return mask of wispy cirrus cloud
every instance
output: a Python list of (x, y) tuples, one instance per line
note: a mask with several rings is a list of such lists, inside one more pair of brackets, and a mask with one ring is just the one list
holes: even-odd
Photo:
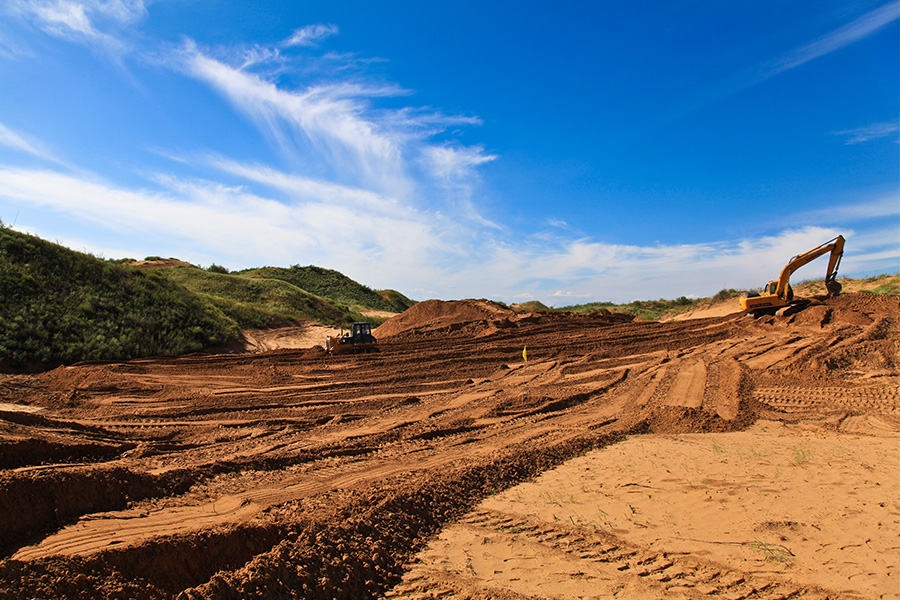
[(669, 118), (677, 118), (761, 84), (771, 79), (817, 59), (824, 57), (875, 34), (900, 18), (900, 0), (893, 0), (870, 11), (814, 40), (790, 50), (776, 57), (738, 71), (727, 77), (710, 85), (696, 93), (670, 114)]
[(32, 156), (42, 160), (58, 164), (64, 166), (69, 166), (66, 162), (56, 156), (52, 151), (48, 149), (44, 143), (32, 137), (19, 133), (0, 123), (0, 145)]
[(894, 0), (868, 12), (849, 23), (825, 35), (786, 54), (767, 66), (759, 75), (762, 80), (794, 68), (841, 49), (853, 43), (863, 39), (875, 33), (894, 21), (900, 19), (900, 1)]
[(900, 198), (895, 194), (886, 194), (886, 195), (858, 202), (833, 206), (805, 212), (789, 217), (794, 222), (800, 222), (814, 224), (856, 223), (862, 221), (874, 219), (882, 219), (888, 217), (900, 217)]
[(139, 21), (148, 14), (143, 0), (9, 0), (5, 8), (6, 12), (23, 19), (50, 35), (96, 48), (114, 57), (120, 56), (131, 48), (126, 36), (119, 35), (121, 28)]
[(319, 167), (328, 167), (331, 174), (354, 175), (358, 184), (386, 190), (399, 187), (403, 177), (400, 149), (395, 140), (379, 131), (377, 123), (364, 117), (366, 99), (390, 94), (386, 88), (367, 88), (359, 84), (341, 83), (313, 85), (298, 91), (285, 90), (255, 74), (246, 72), (207, 56), (192, 45), (186, 48), (184, 65), (190, 75), (206, 83), (222, 95), (238, 110), (249, 118), (288, 155), (293, 156), (299, 164), (301, 156), (313, 158)]
[[(435, 140), (451, 126), (476, 125), (481, 122), (476, 117), (449, 115), (426, 107), (404, 106), (389, 109), (378, 106), (381, 99), (409, 96), (410, 92), (394, 84), (371, 80), (357, 74), (346, 76), (339, 70), (332, 70), (330, 77), (317, 78), (315, 83), (293, 87), (284, 86), (274, 77), (261, 75), (213, 56), (190, 41), (179, 52), (177, 59), (183, 71), (206, 84), (226, 98), (239, 113), (249, 118), (303, 174), (376, 193), (415, 206), (431, 195), (429, 190), (442, 190), (448, 205), (460, 207), (462, 217), (481, 219), (470, 203), (479, 181), (477, 167), (497, 158), (480, 147)], [(306, 62), (320, 59), (306, 58)]]
[(316, 47), (325, 39), (339, 32), (339, 28), (332, 24), (315, 24), (299, 28), (294, 31), (291, 36), (282, 43), (282, 46), (289, 47), (295, 46)]
[(846, 137), (845, 144), (850, 145), (861, 144), (873, 140), (890, 137), (893, 137), (895, 142), (900, 142), (896, 134), (900, 131), (900, 125), (897, 121), (876, 123), (853, 129), (838, 131), (834, 134)]
[(497, 224), (483, 217), (477, 209), (473, 201), (474, 189), (480, 179), (477, 168), (482, 165), (497, 159), (497, 155), (487, 154), (483, 146), (431, 145), (422, 149), (423, 161), (427, 169), (437, 180), (451, 202), (457, 205), (467, 218), (484, 226), (500, 229)]

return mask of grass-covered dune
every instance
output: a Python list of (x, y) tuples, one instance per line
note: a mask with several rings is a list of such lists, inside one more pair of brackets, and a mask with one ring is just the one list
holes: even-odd
[(375, 310), (399, 313), (416, 303), (393, 290), (374, 291), (337, 271), (314, 266), (303, 266), (295, 265), (289, 268), (267, 267), (242, 271), (235, 273), (241, 276), (255, 279), (276, 280), (288, 283), (311, 294), (328, 299), (356, 310)]
[[(211, 302), (245, 329), (266, 328), (289, 324), (298, 320), (310, 319), (333, 325), (346, 325), (354, 321), (366, 320), (359, 311), (368, 307), (351, 307), (308, 291), (280, 278), (272, 277), (258, 277), (254, 271), (230, 273), (213, 270), (204, 270), (194, 266), (178, 266), (158, 270), (163, 276)], [(267, 268), (259, 271), (289, 271), (285, 269)]]
[(368, 311), (401, 312), (415, 303), (395, 290), (375, 291), (335, 271), (312, 266), (287, 268), (267, 267), (231, 273), (215, 264), (206, 270), (179, 260), (150, 257), (143, 261), (122, 260), (105, 261), (11, 229), (0, 223), (0, 366), (19, 368), (28, 363), (48, 365), (70, 363), (85, 360), (117, 360), (160, 354), (177, 355), (223, 344), (238, 337), (240, 329), (269, 328), (311, 320), (342, 327), (354, 321), (369, 320), (378, 324), (385, 319), (363, 316)]
[(0, 362), (15, 367), (30, 363), (69, 363), (84, 360), (124, 359), (150, 355), (181, 354), (224, 343), (238, 336), (238, 324), (210, 302), (156, 272), (139, 270), (99, 259), (5, 227), (0, 222)]

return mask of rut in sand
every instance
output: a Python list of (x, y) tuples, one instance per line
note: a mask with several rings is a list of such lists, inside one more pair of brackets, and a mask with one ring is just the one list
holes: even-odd
[[(672, 499), (699, 493), (694, 504), (707, 508), (755, 500), (775, 509), (787, 493), (776, 479), (847, 468), (850, 452), (873, 493), (864, 506), (853, 505), (850, 479), (830, 479), (836, 506), (876, 516), (861, 544), (893, 551), (900, 512), (894, 483), (883, 469), (885, 441), (893, 445), (899, 430), (900, 301), (894, 296), (851, 294), (811, 303), (800, 312), (755, 320), (739, 315), (651, 324), (612, 314), (515, 313), (484, 301), (434, 304), (411, 310), (379, 327), (379, 355), (326, 357), (320, 348), (275, 350), (254, 355), (203, 355), (75, 365), (36, 375), (2, 376), (0, 401), (31, 411), (0, 409), (0, 533), (0, 597), (214, 598), (315, 597), (352, 598), (446, 593), (443, 597), (558, 598), (571, 592), (544, 584), (551, 565), (624, 598), (673, 597), (797, 598), (896, 597), (897, 568), (877, 563), (881, 554), (861, 554), (851, 531), (826, 570), (837, 575), (823, 580), (811, 572), (808, 545), (816, 528), (833, 527), (829, 505), (803, 519), (776, 514), (732, 527), (746, 537), (722, 545), (658, 513), (649, 493)], [(524, 514), (513, 505), (518, 485), (578, 457), (610, 456), (619, 448), (634, 471), (618, 488), (598, 484), (628, 475), (601, 457), (596, 479), (584, 479), (584, 493), (604, 492), (610, 508), (632, 506), (634, 514), (563, 513), (564, 498), (549, 496), (550, 514)], [(693, 474), (659, 459), (672, 473), (639, 472), (650, 451), (677, 457), (681, 443), (720, 447), (729, 462), (722, 474)], [(786, 449), (751, 459), (771, 438), (758, 427), (778, 428)], [(750, 477), (757, 468), (773, 485), (737, 486), (726, 477)], [(491, 559), (511, 548), (526, 561), (507, 570)], [(429, 571), (426, 558), (442, 551), (447, 560)], [(456, 542), (470, 554), (471, 562), (457, 562)], [(748, 436), (737, 453), (728, 435)]]

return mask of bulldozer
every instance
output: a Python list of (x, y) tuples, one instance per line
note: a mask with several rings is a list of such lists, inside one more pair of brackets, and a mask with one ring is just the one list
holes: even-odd
[(350, 327), (350, 331), (346, 333), (341, 328), (341, 333), (337, 336), (330, 336), (326, 338), (326, 353), (334, 355), (338, 355), (342, 354), (375, 352), (379, 351), (376, 338), (372, 335), (370, 322), (353, 322)]
[(768, 283), (761, 293), (755, 292), (745, 292), (739, 300), (741, 309), (755, 316), (774, 313), (780, 308), (793, 303), (794, 299), (793, 290), (789, 283), (790, 276), (798, 269), (819, 257), (830, 252), (830, 257), (825, 279), (825, 285), (829, 298), (836, 296), (840, 293), (842, 286), (836, 279), (839, 265), (842, 257), (845, 240), (843, 236), (839, 236), (791, 259), (781, 272), (779, 279)]

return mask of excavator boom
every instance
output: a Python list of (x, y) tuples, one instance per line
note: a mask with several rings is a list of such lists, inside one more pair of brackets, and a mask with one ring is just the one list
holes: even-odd
[(845, 239), (840, 235), (835, 238), (802, 254), (793, 257), (782, 270), (778, 280), (769, 282), (765, 288), (763, 294), (752, 292), (745, 293), (740, 299), (740, 305), (743, 310), (757, 314), (763, 312), (772, 311), (789, 304), (793, 301), (793, 293), (789, 281), (792, 274), (798, 269), (819, 257), (830, 252), (830, 256), (825, 279), (825, 285), (830, 297), (838, 294), (841, 289), (840, 283), (836, 281), (837, 271), (842, 257)]
[(837, 270), (842, 257), (845, 239), (840, 235), (835, 238), (807, 252), (793, 257), (783, 269), (779, 278), (776, 293), (780, 298), (786, 298), (790, 276), (798, 269), (826, 253), (831, 253), (825, 280), (827, 289), (831, 290), (830, 284), (836, 283)]

